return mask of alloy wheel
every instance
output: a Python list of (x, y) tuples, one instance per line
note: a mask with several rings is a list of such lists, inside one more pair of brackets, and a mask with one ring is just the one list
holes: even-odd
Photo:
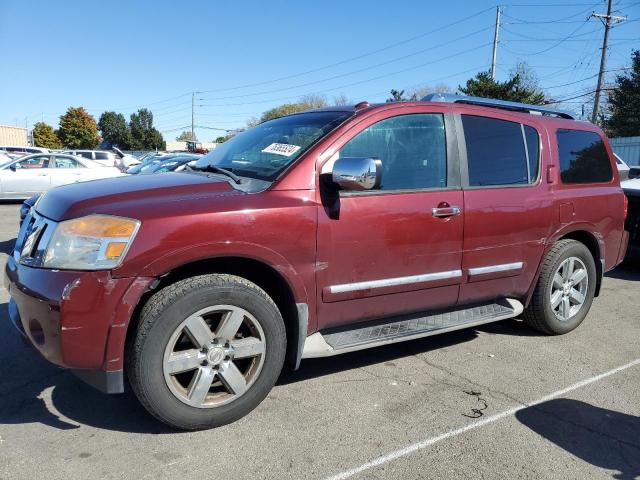
[(165, 350), (163, 361), (163, 371), (165, 380), (170, 390), (180, 401), (197, 408), (212, 408), (231, 402), (245, 393), (257, 379), (264, 363), (265, 353), (265, 335), (258, 321), (245, 309), (230, 305), (218, 305), (201, 310), (191, 315), (179, 325), (170, 338)]
[(576, 257), (569, 257), (561, 263), (553, 277), (550, 295), (550, 302), (552, 310), (558, 319), (562, 321), (566, 321), (575, 316), (582, 307), (587, 296), (588, 282), (588, 271), (583, 261)]

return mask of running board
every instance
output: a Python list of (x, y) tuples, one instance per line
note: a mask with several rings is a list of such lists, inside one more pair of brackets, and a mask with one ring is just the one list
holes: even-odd
[(306, 338), (302, 358), (312, 358), (329, 356), (417, 338), (429, 336), (516, 317), (522, 313), (524, 307), (519, 301), (512, 299), (504, 299), (494, 303), (490, 303), (452, 310), (406, 315), (352, 325), (314, 333)]

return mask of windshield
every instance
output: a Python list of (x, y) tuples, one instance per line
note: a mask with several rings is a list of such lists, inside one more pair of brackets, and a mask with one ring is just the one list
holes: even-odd
[(208, 166), (214, 166), (232, 171), (238, 175), (267, 180), (273, 180), (311, 146), (315, 142), (330, 132), (353, 114), (349, 112), (328, 112), (313, 112), (297, 114), (268, 121), (235, 136), (213, 150), (198, 161), (195, 168), (204, 170)]

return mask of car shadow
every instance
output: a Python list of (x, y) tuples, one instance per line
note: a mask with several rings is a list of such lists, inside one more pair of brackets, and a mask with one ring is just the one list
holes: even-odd
[(151, 433), (155, 434), (172, 433), (176, 431), (155, 420), (138, 402), (131, 392), (120, 395), (105, 395), (85, 384), (68, 371), (57, 367), (44, 360), (38, 353), (24, 342), (8, 320), (7, 303), (0, 304), (0, 398), (0, 424), (15, 424), (38, 423), (62, 430), (78, 429), (83, 424), (103, 429), (135, 433)]
[(361, 368), (377, 364), (394, 361), (402, 358), (420, 354), (473, 340), (477, 337), (477, 332), (473, 329), (466, 329), (440, 335), (407, 341), (364, 350), (347, 353), (331, 357), (307, 359), (303, 360), (298, 370), (284, 369), (277, 383), (279, 385), (285, 385), (333, 374)]
[(634, 259), (627, 259), (615, 269), (609, 272), (605, 273), (605, 277), (607, 277), (624, 280), (635, 281), (640, 281), (640, 260)]
[[(105, 395), (88, 386), (70, 372), (50, 364), (20, 338), (8, 320), (7, 303), (0, 304), (0, 405), (0, 424), (40, 423), (60, 430), (76, 429), (84, 425), (102, 429), (132, 433), (164, 434), (177, 432), (154, 419), (139, 403), (131, 392), (120, 395)], [(284, 368), (277, 385), (285, 385), (395, 360), (475, 340), (480, 330), (494, 334), (509, 335), (538, 335), (520, 322), (505, 321), (474, 329), (472, 328), (327, 358), (304, 360), (298, 370)]]
[[(139, 403), (131, 392), (119, 395), (105, 395), (86, 385), (72, 374), (49, 363), (19, 337), (8, 320), (7, 303), (0, 304), (0, 412), (0, 424), (15, 424), (38, 423), (62, 430), (78, 429), (83, 425), (103, 429), (133, 433), (165, 434), (178, 432), (154, 419)], [(397, 359), (472, 340), (478, 335), (473, 329), (446, 334), (359, 352), (354, 352), (331, 358), (305, 360), (298, 371), (286, 369), (282, 372), (278, 385), (284, 385)]]
[(536, 433), (585, 462), (600, 468), (618, 471), (612, 478), (628, 480), (636, 479), (640, 474), (640, 417), (594, 406), (581, 401), (561, 398), (548, 401), (520, 411), (515, 415), (517, 419)]
[(3, 241), (0, 241), (0, 253), (4, 253), (10, 256), (13, 251), (16, 240), (16, 238), (11, 239)]

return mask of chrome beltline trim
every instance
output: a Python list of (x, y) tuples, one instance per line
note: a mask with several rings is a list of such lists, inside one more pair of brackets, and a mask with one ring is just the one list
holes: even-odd
[(523, 262), (515, 262), (511, 263), (496, 265), (481, 267), (472, 268), (468, 269), (469, 275), (478, 275), (492, 273), (514, 270), (521, 269), (523, 266)]
[(451, 271), (439, 272), (410, 276), (360, 282), (330, 286), (329, 291), (333, 294), (381, 288), (433, 281), (461, 277), (463, 272), (460, 270), (453, 270)]

